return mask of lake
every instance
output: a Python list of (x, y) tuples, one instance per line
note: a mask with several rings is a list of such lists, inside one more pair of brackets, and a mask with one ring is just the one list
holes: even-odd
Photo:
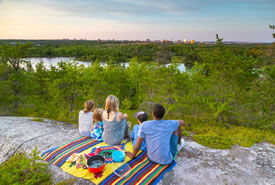
[[(41, 61), (43, 61), (46, 67), (49, 68), (50, 68), (51, 65), (56, 66), (57, 66), (58, 62), (65, 61), (74, 61), (74, 59), (73, 58), (65, 57), (60, 57), (48, 58), (44, 57), (40, 58), (33, 57), (31, 58), (25, 58), (30, 61), (33, 66), (34, 66), (40, 62)], [(79, 65), (83, 65), (87, 67), (87, 66), (91, 65), (91, 62), (76, 61)], [(181, 72), (185, 72), (185, 65), (183, 64), (179, 64), (178, 68)], [(124, 65), (127, 68), (129, 65), (129, 63), (120, 63), (120, 65)], [(105, 66), (108, 65), (104, 62), (100, 62), (101, 66)], [(170, 64), (165, 64), (165, 66), (168, 66), (172, 64)]]

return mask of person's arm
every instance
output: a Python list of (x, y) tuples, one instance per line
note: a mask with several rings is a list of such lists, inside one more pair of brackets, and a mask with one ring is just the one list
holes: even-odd
[(128, 119), (128, 115), (126, 113), (122, 115), (121, 118), (122, 119)]
[(127, 114), (123, 114), (120, 112), (118, 112), (117, 120), (121, 120), (129, 118), (128, 117), (128, 115)]
[(141, 147), (142, 143), (144, 139), (145, 138), (139, 137), (138, 137), (137, 141), (134, 147), (133, 153), (127, 151), (125, 152), (127, 156), (131, 159), (133, 159), (139, 151)]
[(179, 124), (179, 127), (181, 127), (185, 125), (185, 122), (182, 120), (178, 120)]

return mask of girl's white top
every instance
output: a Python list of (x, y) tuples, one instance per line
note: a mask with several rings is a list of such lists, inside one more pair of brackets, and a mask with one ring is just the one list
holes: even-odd
[(92, 124), (93, 116), (93, 112), (89, 112), (85, 113), (84, 112), (82, 109), (79, 113), (79, 132), (90, 132)]

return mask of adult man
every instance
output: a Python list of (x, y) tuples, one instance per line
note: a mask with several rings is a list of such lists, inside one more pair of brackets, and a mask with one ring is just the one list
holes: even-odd
[(136, 143), (134, 147), (133, 153), (127, 152), (126, 151), (126, 155), (132, 159), (136, 156), (144, 139), (146, 144), (147, 150), (147, 155), (150, 161), (164, 165), (169, 164), (172, 162), (177, 153), (177, 144), (181, 144), (181, 131), (180, 127), (186, 123), (182, 120), (163, 120), (165, 112), (165, 108), (159, 104), (155, 104), (153, 108), (152, 117), (153, 115), (153, 120), (143, 122), (139, 130), (138, 134), (138, 138)]

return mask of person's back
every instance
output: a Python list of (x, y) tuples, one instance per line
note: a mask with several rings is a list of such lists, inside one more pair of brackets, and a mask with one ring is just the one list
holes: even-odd
[(102, 136), (103, 140), (106, 144), (113, 145), (117, 145), (121, 143), (125, 135), (129, 135), (129, 129), (128, 127), (126, 118), (128, 118), (127, 114), (123, 114), (117, 110), (119, 110), (119, 103), (118, 99), (115, 96), (111, 95), (106, 98), (105, 110), (103, 113), (103, 132)]
[(92, 126), (93, 114), (93, 112), (89, 112), (85, 113), (82, 109), (79, 113), (79, 129), (80, 135), (90, 137), (91, 133), (90, 131)]
[(93, 118), (93, 114), (92, 110), (94, 105), (93, 101), (89, 100), (85, 102), (84, 106), (84, 110), (81, 110), (79, 113), (79, 131), (81, 136), (84, 136), (91, 137), (91, 130)]
[[(142, 123), (148, 120), (148, 114), (142, 111), (138, 112), (136, 112), (134, 116), (135, 117), (137, 118), (138, 124), (133, 127), (132, 134), (132, 143), (134, 147), (136, 143), (138, 138), (138, 134), (140, 127)], [(146, 151), (146, 146), (145, 141), (143, 141), (140, 149), (144, 151)]]
[(103, 129), (103, 122), (102, 117), (103, 109), (102, 109), (98, 108), (100, 109), (95, 109), (93, 113), (93, 121), (91, 131), (91, 136), (92, 138), (97, 140), (98, 141), (103, 141), (102, 137)]
[[(133, 127), (132, 134), (132, 144), (134, 147), (137, 141), (138, 136), (138, 132), (140, 128), (141, 125), (136, 125)], [(147, 150), (146, 147), (145, 141), (143, 141), (140, 149), (143, 151), (146, 151)]]
[(122, 127), (123, 127), (123, 124), (120, 122), (123, 120), (117, 121), (117, 119), (116, 121), (118, 112), (117, 111), (113, 120), (109, 121), (105, 119), (103, 119), (104, 131), (102, 137), (104, 142), (111, 145), (115, 145), (120, 144), (124, 136), (124, 132), (125, 132)]
[(145, 140), (147, 150), (147, 154), (150, 160), (157, 163), (162, 164), (167, 164), (171, 163), (173, 159), (173, 155), (170, 149), (170, 140), (173, 134), (177, 129), (179, 125), (179, 122), (175, 120), (151, 120), (153, 121), (149, 121), (143, 122), (140, 128), (140, 136), (143, 136)]

